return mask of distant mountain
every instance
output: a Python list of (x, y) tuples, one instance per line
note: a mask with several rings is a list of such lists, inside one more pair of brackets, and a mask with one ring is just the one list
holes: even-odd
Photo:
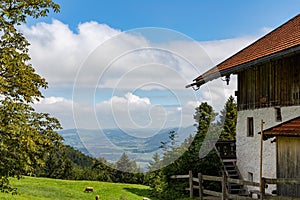
[[(144, 131), (135, 130), (125, 131), (118, 129), (90, 130), (88, 129), (71, 129), (59, 131), (59, 134), (65, 139), (64, 143), (73, 147), (88, 155), (95, 157), (103, 157), (107, 160), (111, 161), (115, 161), (119, 159), (122, 153), (125, 152), (133, 159), (139, 162), (147, 162), (151, 160), (154, 152), (158, 151), (160, 146), (161, 146), (161, 142), (169, 142), (169, 132), (173, 130), (178, 133), (178, 142), (180, 143), (191, 134), (195, 134), (195, 127), (193, 126), (183, 128), (173, 128), (163, 129), (159, 131), (150, 134), (154, 130)], [(137, 137), (139, 134), (141, 137)], [(147, 137), (142, 137), (143, 136), (149, 136)]]

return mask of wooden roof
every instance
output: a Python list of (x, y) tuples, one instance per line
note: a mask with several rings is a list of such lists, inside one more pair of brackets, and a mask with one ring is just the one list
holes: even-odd
[(238, 70), (238, 66), (255, 61), (259, 59), (264, 58), (282, 51), (289, 49), (293, 47), (300, 46), (300, 14), (299, 14), (287, 22), (266, 35), (250, 45), (229, 58), (219, 64), (213, 68), (193, 80), (197, 82), (202, 81), (201, 85), (205, 79), (210, 80), (226, 75), (222, 72), (228, 71), (228, 75)]
[(282, 123), (278, 125), (268, 129), (264, 131), (264, 135), (268, 137), (279, 136), (300, 136), (300, 116), (298, 117), (297, 117), (288, 121)]

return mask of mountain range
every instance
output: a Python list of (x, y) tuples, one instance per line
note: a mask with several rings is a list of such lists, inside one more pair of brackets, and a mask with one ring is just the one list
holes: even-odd
[(170, 131), (174, 131), (178, 134), (176, 139), (179, 145), (182, 141), (190, 135), (194, 135), (196, 130), (194, 126), (188, 126), (190, 127), (179, 128), (179, 127), (163, 129), (158, 131), (152, 130), (133, 130), (111, 129), (96, 130), (84, 129), (71, 129), (59, 131), (59, 133), (64, 139), (64, 143), (73, 147), (88, 155), (92, 156), (97, 158), (102, 157), (109, 161), (113, 162), (117, 161), (124, 152), (132, 159), (133, 159), (138, 163), (147, 163), (152, 160), (152, 157), (155, 152), (160, 151), (161, 142), (169, 142), (169, 135)]

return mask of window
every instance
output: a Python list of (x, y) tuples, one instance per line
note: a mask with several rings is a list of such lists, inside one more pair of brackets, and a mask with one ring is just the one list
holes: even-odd
[(300, 98), (300, 93), (299, 92), (295, 92), (294, 94), (293, 92), (293, 99), (295, 100), (299, 100)]
[(247, 120), (247, 136), (249, 137), (253, 137), (254, 135), (254, 128), (253, 117), (248, 117)]
[(275, 107), (275, 118), (276, 122), (281, 122), (282, 121), (281, 108), (279, 107)]
[(253, 173), (249, 172), (248, 173), (248, 181), (253, 182)]

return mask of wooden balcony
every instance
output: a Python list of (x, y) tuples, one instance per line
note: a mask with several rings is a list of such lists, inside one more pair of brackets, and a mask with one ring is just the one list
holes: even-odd
[(226, 160), (231, 159), (236, 160), (236, 141), (234, 140), (230, 140), (226, 141), (219, 141), (216, 143), (216, 147), (222, 160)]

